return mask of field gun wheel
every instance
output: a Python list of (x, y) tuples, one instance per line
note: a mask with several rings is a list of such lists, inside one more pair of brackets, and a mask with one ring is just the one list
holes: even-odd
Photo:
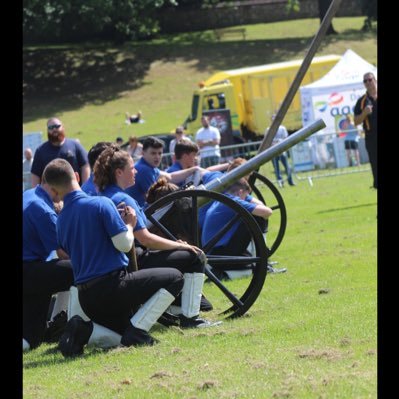
[[(242, 316), (255, 302), (263, 287), (267, 272), (267, 266), (268, 252), (262, 231), (251, 214), (232, 199), (220, 193), (204, 190), (199, 190), (176, 191), (159, 199), (148, 207), (145, 212), (148, 219), (158, 231), (162, 232), (165, 237), (174, 240), (178, 239), (181, 223), (176, 223), (177, 217), (170, 216), (176, 211), (176, 206), (180, 208), (179, 201), (184, 198), (189, 199), (190, 205), (188, 212), (185, 216), (186, 221), (190, 222), (190, 239), (185, 240), (200, 248), (207, 254), (208, 262), (205, 272), (208, 284), (204, 284), (204, 293), (213, 305), (214, 309), (226, 318), (232, 318)], [(219, 239), (230, 227), (236, 220), (241, 220), (249, 231), (253, 248), (252, 257), (238, 256), (212, 255), (208, 254)], [(201, 202), (205, 200), (218, 201), (231, 208), (236, 216), (230, 221), (226, 221), (226, 225), (207, 243), (202, 243), (198, 218)], [(217, 264), (228, 263), (241, 266), (251, 264), (248, 275), (245, 279), (221, 280), (213, 273), (212, 268), (217, 269)], [(159, 217), (160, 212), (168, 208), (163, 216)]]
[[(282, 196), (276, 187), (269, 179), (255, 171), (250, 176), (249, 183), (254, 193), (258, 199), (273, 210), (273, 214), (268, 221), (267, 244), (269, 251), (269, 258), (277, 250), (283, 239), (286, 230), (287, 220), (287, 214), (285, 205)], [(256, 184), (257, 182), (261, 182), (270, 190), (263, 196), (259, 188)]]

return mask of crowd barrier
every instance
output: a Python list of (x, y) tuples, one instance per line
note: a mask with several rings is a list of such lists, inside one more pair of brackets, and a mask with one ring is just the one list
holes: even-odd
[[(345, 174), (370, 171), (370, 165), (365, 145), (364, 138), (360, 137), (358, 144), (360, 157), (360, 165), (355, 165), (353, 159), (348, 160), (345, 148), (345, 138), (339, 135), (335, 132), (329, 132), (317, 133), (292, 147), (288, 152), (289, 157), (288, 160), (295, 178), (299, 180), (307, 180), (311, 186), (314, 179)], [(257, 154), (258, 149), (262, 141), (257, 141), (224, 146), (221, 147), (221, 163), (225, 162), (238, 157), (249, 159)], [(164, 153), (160, 165), (161, 170), (167, 169), (173, 162), (173, 153)], [(29, 183), (25, 183), (30, 176), (29, 172), (23, 174), (23, 190), (25, 190)], [(283, 168), (282, 173), (286, 180)], [(276, 184), (277, 180), (272, 181)], [(348, 163), (351, 162), (353, 166)]]

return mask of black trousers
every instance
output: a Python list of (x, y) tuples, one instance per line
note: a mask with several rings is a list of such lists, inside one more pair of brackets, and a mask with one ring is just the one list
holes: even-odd
[[(238, 227), (227, 244), (225, 246), (215, 247), (211, 249), (210, 254), (215, 255), (238, 256), (251, 256), (251, 254), (246, 250), (252, 238), (252, 237), (248, 229), (244, 223), (241, 221)], [(251, 266), (250, 264), (246, 265), (240, 265), (228, 263), (221, 263), (212, 267), (217, 269), (226, 270), (232, 270), (236, 269), (239, 270)], [(267, 220), (264, 219), (258, 216), (254, 216), (254, 217), (262, 231), (265, 233), (267, 229)]]
[(377, 134), (366, 134), (365, 137), (365, 143), (368, 154), (373, 176), (373, 187), (376, 188), (378, 184), (377, 179)]
[(159, 267), (172, 267), (177, 269), (184, 274), (185, 273), (204, 273), (204, 263), (196, 253), (186, 250), (149, 250), (138, 247), (136, 250), (138, 265), (139, 269), (145, 269)]
[(23, 262), (23, 338), (27, 340), (32, 349), (38, 346), (43, 340), (46, 325), (47, 315), (52, 295), (58, 292), (67, 291), (73, 283), (73, 273), (71, 264), (69, 260), (60, 260), (56, 259), (48, 262), (39, 261), (35, 262)]
[(154, 294), (160, 289), (163, 288), (170, 292), (175, 297), (179, 294), (183, 286), (183, 276), (177, 269), (164, 267), (165, 268), (155, 268), (127, 273), (124, 269), (116, 274), (112, 274), (86, 289), (79, 289), (79, 301), (82, 308), (86, 314), (92, 321), (104, 326), (122, 335), (130, 323), (130, 319), (140, 305), (144, 303)]

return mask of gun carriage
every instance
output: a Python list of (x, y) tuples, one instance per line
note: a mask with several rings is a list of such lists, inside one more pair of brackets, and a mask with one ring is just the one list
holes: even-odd
[[(221, 317), (232, 318), (244, 315), (254, 303), (262, 290), (267, 273), (267, 266), (268, 258), (277, 250), (283, 239), (287, 222), (286, 208), (281, 194), (271, 181), (257, 171), (262, 165), (325, 126), (323, 120), (318, 120), (297, 131), (282, 142), (259, 153), (244, 164), (218, 178), (211, 181), (207, 184), (190, 189), (177, 191), (160, 198), (147, 208), (146, 215), (148, 219), (165, 237), (175, 240), (179, 238), (181, 231), (185, 230), (185, 240), (190, 243), (202, 249), (207, 255), (207, 264), (205, 272), (208, 281), (213, 287), (209, 288), (204, 284), (204, 290), (216, 309), (220, 310)], [(233, 200), (221, 193), (229, 186), (239, 179), (250, 174), (249, 181), (253, 192), (262, 202), (273, 210), (273, 214), (267, 223), (272, 224), (279, 219), (279, 226), (275, 225), (272, 239), (266, 238), (252, 215)], [(226, 233), (237, 220), (241, 221), (248, 230), (251, 237), (251, 256), (210, 255), (209, 253), (222, 236)], [(230, 220), (226, 220), (226, 224), (206, 243), (201, 242), (200, 227), (198, 221), (200, 208), (210, 201), (219, 201), (234, 211), (235, 216)], [(219, 278), (214, 272), (220, 264), (231, 264), (235, 269), (250, 264), (250, 275), (245, 279), (226, 281)], [(184, 207), (184, 218), (177, 217), (177, 213), (182, 211)], [(258, 183), (263, 183), (265, 187), (261, 193)]]

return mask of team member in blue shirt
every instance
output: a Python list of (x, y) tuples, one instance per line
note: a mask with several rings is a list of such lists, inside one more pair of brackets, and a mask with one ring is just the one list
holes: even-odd
[(137, 222), (134, 228), (134, 236), (142, 247), (136, 247), (138, 265), (140, 270), (162, 266), (178, 268), (184, 275), (184, 283), (182, 291), (180, 325), (184, 327), (203, 327), (211, 324), (199, 317), (201, 296), (204, 280), (204, 270), (206, 259), (202, 250), (181, 240), (173, 241), (151, 233), (147, 228), (147, 218), (135, 199), (131, 198), (124, 190), (134, 185), (136, 172), (133, 160), (126, 152), (118, 149), (110, 148), (103, 151), (94, 166), (94, 180), (99, 189), (101, 194), (111, 199), (116, 206), (123, 202), (135, 210), (137, 218)]
[[(97, 159), (101, 153), (104, 149), (110, 146), (116, 146), (116, 144), (112, 142), (98, 142), (89, 150), (88, 155), (88, 159), (91, 171), (93, 170), (94, 164)], [(90, 196), (94, 196), (98, 195), (98, 190), (94, 183), (93, 178), (93, 173), (91, 172), (89, 179), (81, 186), (82, 190)]]
[[(53, 201), (59, 200), (43, 180), (42, 184), (23, 192), (23, 326), (23, 350), (36, 348), (43, 341), (46, 327), (47, 314), (51, 300), (53, 294), (68, 290), (73, 283), (73, 274), (71, 264), (68, 256), (60, 247), (57, 242), (56, 229), (57, 215), (54, 209)], [(48, 261), (45, 261), (55, 249), (59, 258)]]
[[(152, 345), (156, 342), (148, 332), (181, 291), (183, 284), (183, 276), (177, 269), (167, 268), (155, 268), (127, 273), (128, 258), (125, 253), (131, 249), (134, 238), (132, 232), (136, 224), (136, 216), (134, 210), (128, 206), (124, 207), (121, 215), (112, 201), (104, 196), (89, 196), (81, 190), (75, 173), (69, 163), (62, 159), (55, 159), (46, 166), (43, 175), (53, 192), (63, 199), (64, 206), (58, 217), (57, 224), (57, 237), (61, 247), (71, 256), (75, 282), (79, 292), (79, 301), (84, 312), (92, 321), (85, 321), (77, 314), (69, 320), (63, 336), (60, 338), (59, 347), (64, 356), (71, 356), (82, 353), (84, 345), (88, 343), (93, 332), (93, 321), (116, 332), (122, 336), (120, 342), (123, 346)], [(123, 174), (134, 176), (134, 168), (124, 169)]]
[(159, 169), (163, 153), (163, 142), (155, 137), (149, 137), (143, 141), (143, 155), (135, 165), (137, 173), (136, 181), (134, 186), (129, 187), (125, 190), (130, 196), (136, 200), (140, 207), (144, 207), (147, 192), (151, 185), (158, 180), (159, 176), (165, 176), (169, 182), (177, 184), (184, 181), (189, 176), (193, 174), (199, 167), (195, 166), (186, 170), (179, 170), (172, 173), (165, 172)]
[[(214, 255), (248, 256), (247, 249), (251, 239), (250, 233), (245, 225), (242, 221), (237, 221), (219, 240), (212, 249), (210, 253)], [(239, 204), (254, 216), (260, 218), (262, 223), (272, 215), (272, 209), (266, 206), (260, 201), (250, 195), (250, 186), (245, 178), (242, 178), (231, 186), (223, 193), (227, 196)], [(216, 234), (224, 226), (235, 216), (235, 212), (229, 207), (218, 201), (214, 201), (207, 211), (206, 214), (202, 231), (202, 241), (203, 245), (210, 241)], [(220, 269), (227, 268), (231, 268), (231, 265), (219, 265)]]

